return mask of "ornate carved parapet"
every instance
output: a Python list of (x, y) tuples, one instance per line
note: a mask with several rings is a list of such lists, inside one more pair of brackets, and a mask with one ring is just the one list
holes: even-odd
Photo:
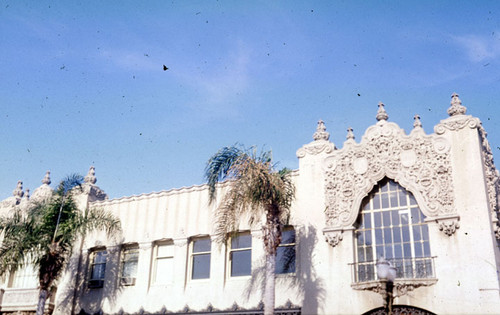
[[(435, 134), (426, 135), (421, 126), (420, 119), (416, 118), (415, 128), (408, 136), (397, 124), (385, 121), (385, 111), (381, 105), (377, 124), (368, 128), (359, 144), (352, 140), (347, 141), (342, 149), (336, 150), (327, 155), (323, 161), (323, 167), (325, 175), (325, 204), (326, 226), (324, 233), (327, 240), (333, 247), (342, 240), (342, 230), (352, 229), (358, 215), (361, 201), (373, 188), (377, 183), (385, 177), (393, 179), (413, 194), (425, 216), (443, 223), (443, 232), (450, 233), (454, 229), (458, 228), (458, 215), (456, 211), (453, 188), (450, 149), (450, 143), (446, 138)], [(450, 217), (456, 218), (453, 224), (448, 222)], [(454, 120), (455, 116), (448, 119)], [(439, 221), (441, 218), (447, 221)]]

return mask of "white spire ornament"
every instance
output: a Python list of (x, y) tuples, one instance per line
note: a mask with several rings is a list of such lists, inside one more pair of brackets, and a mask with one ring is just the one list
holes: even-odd
[(466, 107), (462, 105), (462, 103), (460, 99), (459, 100), (459, 96), (457, 93), (453, 93), (451, 97), (451, 104), (447, 111), (447, 114), (448, 112), (449, 116), (463, 115), (466, 113)]
[(384, 106), (386, 106), (381, 102), (379, 102), (378, 106), (379, 108), (376, 117), (377, 121), (381, 121), (382, 120), (386, 121), (388, 119), (388, 115), (386, 111), (385, 110)]
[(329, 140), (329, 134), (326, 130), (326, 128), (323, 120), (319, 120), (318, 123), (316, 131), (313, 135), (313, 139), (316, 141), (321, 140)]

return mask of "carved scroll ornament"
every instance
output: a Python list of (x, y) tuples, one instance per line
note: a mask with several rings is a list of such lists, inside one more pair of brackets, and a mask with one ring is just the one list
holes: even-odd
[(342, 238), (342, 231), (352, 228), (357, 218), (361, 201), (382, 178), (388, 177), (399, 183), (414, 195), (422, 211), (428, 220), (446, 220), (443, 230), (449, 235), (453, 234), (454, 230), (459, 227), (458, 215), (454, 206), (454, 202), (450, 156), (450, 144), (444, 137), (433, 135), (426, 135), (419, 125), (408, 135), (395, 123), (380, 120), (377, 124), (367, 129), (359, 145), (353, 141), (346, 141), (342, 149), (334, 151), (324, 159), (326, 207), (326, 226), (324, 233), (329, 243), (334, 247)]

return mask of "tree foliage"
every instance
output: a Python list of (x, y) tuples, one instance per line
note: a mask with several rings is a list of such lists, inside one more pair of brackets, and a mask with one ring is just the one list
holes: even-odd
[(272, 156), (270, 151), (257, 152), (256, 148), (246, 149), (237, 145), (223, 148), (210, 158), (205, 169), (205, 174), (209, 189), (209, 200), (211, 204), (216, 201), (218, 188), (224, 194), (215, 213), (215, 227), (216, 239), (220, 242), (224, 242), (229, 234), (237, 231), (239, 220), (247, 215), (251, 225), (259, 222), (263, 222), (263, 235), (266, 257), (266, 290), (271, 292), (265, 292), (266, 313), (271, 313), (274, 308), (274, 268), (277, 248), (280, 243), (283, 225), (287, 224), (291, 204), (294, 198), (295, 189), (291, 179), (290, 170), (285, 168), (278, 171), (272, 161)]
[(110, 213), (100, 209), (87, 209), (83, 211), (79, 210), (73, 199), (72, 194), (81, 190), (82, 177), (77, 175), (71, 175), (61, 182), (50, 198), (41, 202), (30, 202), (27, 208), (16, 207), (9, 213), (0, 218), (0, 229), (3, 233), (3, 239), (0, 249), (0, 276), (10, 273), (11, 274), (27, 265), (33, 265), (38, 272), (40, 290), (47, 294), (53, 284), (60, 276), (72, 251), (76, 238), (85, 236), (88, 232), (96, 230), (104, 230), (108, 233), (113, 233), (120, 230), (120, 221)]

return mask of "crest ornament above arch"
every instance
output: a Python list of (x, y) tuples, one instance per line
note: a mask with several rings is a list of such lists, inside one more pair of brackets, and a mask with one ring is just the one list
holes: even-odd
[[(368, 128), (360, 143), (353, 141), (346, 141), (343, 148), (331, 152), (323, 159), (323, 168), (325, 176), (325, 207), (326, 226), (323, 231), (329, 245), (336, 246), (342, 239), (343, 230), (351, 230), (357, 218), (362, 200), (373, 188), (377, 183), (385, 177), (393, 179), (413, 194), (428, 221), (435, 220), (446, 235), (452, 235), (459, 227), (459, 218), (454, 202), (450, 148), (450, 142), (445, 138), (436, 134), (426, 135), (421, 126), (420, 120), (408, 136), (396, 123), (387, 122), (385, 116), (379, 113), (377, 117), (378, 123)], [(383, 111), (383, 105), (379, 106), (379, 112)]]

